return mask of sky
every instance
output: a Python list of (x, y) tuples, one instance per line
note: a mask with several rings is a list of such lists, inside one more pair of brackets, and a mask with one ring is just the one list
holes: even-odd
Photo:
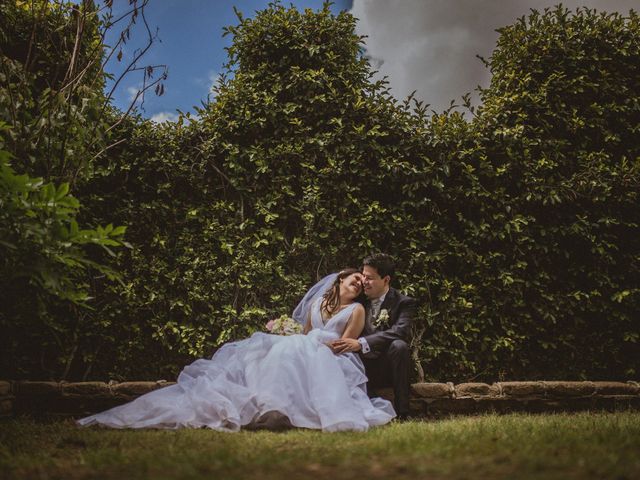
[[(166, 64), (169, 74), (164, 82), (164, 93), (161, 97), (150, 93), (138, 98), (138, 110), (142, 116), (156, 121), (175, 120), (179, 111), (195, 113), (194, 106), (202, 106), (228, 59), (225, 48), (231, 45), (231, 36), (223, 37), (223, 27), (238, 24), (234, 6), (246, 17), (253, 17), (256, 11), (266, 9), (270, 0), (150, 0), (145, 9), (145, 16), (153, 34), (159, 37), (140, 60), (138, 66)], [(120, 63), (114, 55), (106, 70), (116, 76), (147, 37), (142, 20), (138, 20), (131, 31), (130, 40), (124, 48)], [(113, 100), (115, 105), (122, 110), (126, 110), (142, 85), (143, 77), (142, 72), (133, 72), (124, 77), (114, 92)], [(286, 6), (292, 4), (301, 10), (305, 8), (321, 9), (323, 0), (287, 0), (282, 3)], [(110, 29), (106, 39), (107, 45), (115, 45), (124, 25)], [(351, 9), (351, 0), (335, 0), (331, 8), (334, 13)], [(114, 14), (127, 11), (129, 7), (129, 0), (113, 0)], [(154, 70), (155, 79), (159, 76), (162, 69)]]
[(367, 52), (379, 73), (377, 78), (387, 75), (393, 96), (401, 100), (415, 90), (417, 98), (430, 105), (433, 110), (440, 112), (448, 107), (453, 99), (459, 104), (464, 93), (471, 93), (475, 105), (479, 102), (475, 90), (478, 85), (485, 87), (489, 86), (490, 74), (476, 54), (489, 59), (499, 35), (495, 29), (515, 23), (516, 19), (529, 13), (530, 9), (542, 10), (560, 3), (571, 11), (582, 5), (599, 11), (628, 13), (632, 7), (636, 12), (640, 11), (640, 0), (557, 0), (553, 1), (535, 0), (354, 0), (352, 12), (359, 20), (356, 31), (360, 35), (367, 35)]
[[(417, 98), (429, 104), (434, 111), (442, 111), (454, 100), (459, 102), (462, 95), (469, 91), (477, 103), (476, 87), (489, 85), (489, 71), (475, 55), (489, 58), (498, 36), (496, 29), (511, 24), (534, 8), (539, 10), (555, 5), (559, 1), (531, 0), (334, 0), (332, 11), (348, 10), (358, 18), (356, 33), (366, 36), (366, 53), (375, 69), (379, 70), (378, 77), (387, 76), (393, 95), (400, 101), (415, 89)], [(227, 59), (225, 48), (230, 45), (231, 37), (222, 37), (224, 26), (238, 24), (233, 5), (248, 17), (267, 7), (269, 0), (150, 0), (145, 12), (148, 23), (158, 38), (138, 65), (166, 64), (169, 74), (164, 84), (164, 95), (158, 97), (149, 93), (138, 106), (141, 115), (156, 121), (176, 120), (178, 111), (194, 113), (194, 108), (206, 100)], [(569, 9), (584, 6), (602, 11), (627, 13), (631, 9), (640, 9), (640, 0), (565, 0), (561, 3)], [(114, 93), (114, 104), (125, 111), (142, 84), (142, 75), (131, 74), (124, 78)], [(129, 59), (144, 36), (142, 22), (138, 22), (119, 62), (114, 59), (108, 69), (114, 73)], [(322, 0), (287, 0), (282, 4), (317, 10), (322, 7)], [(114, 11), (128, 8), (128, 0), (114, 0)], [(119, 29), (112, 29), (106, 43), (115, 43)]]

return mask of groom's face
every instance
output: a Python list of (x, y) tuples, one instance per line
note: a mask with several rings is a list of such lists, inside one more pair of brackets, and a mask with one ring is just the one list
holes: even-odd
[(363, 278), (363, 288), (366, 296), (371, 299), (379, 298), (385, 293), (389, 285), (390, 280), (390, 276), (381, 277), (375, 268), (368, 265), (365, 265), (362, 272)]

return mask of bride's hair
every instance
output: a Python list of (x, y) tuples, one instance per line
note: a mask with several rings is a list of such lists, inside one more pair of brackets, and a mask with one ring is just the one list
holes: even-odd
[(331, 287), (323, 296), (321, 307), (321, 309), (326, 311), (332, 315), (339, 307), (341, 303), (340, 292), (340, 284), (341, 280), (355, 273), (360, 273), (360, 270), (353, 268), (348, 268), (339, 272)]

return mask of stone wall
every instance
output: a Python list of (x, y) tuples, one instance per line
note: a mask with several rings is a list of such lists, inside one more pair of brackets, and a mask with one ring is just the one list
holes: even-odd
[(528, 412), (535, 413), (565, 411), (603, 410), (612, 411), (631, 409), (640, 410), (640, 385), (636, 382), (601, 382), (543, 381), (529, 381), (525, 382), (500, 382), (491, 384), (479, 383), (464, 383), (456, 385), (449, 383), (422, 383), (412, 385), (411, 411), (417, 416), (440, 416), (452, 414), (470, 414), (490, 412), (504, 413), (513, 412)]
[[(411, 411), (415, 417), (439, 417), (454, 414), (472, 414), (488, 412), (545, 412), (599, 410), (616, 411), (629, 409), (640, 410), (640, 384), (634, 381), (622, 382), (594, 382), (526, 381), (528, 382), (466, 383), (455, 385), (451, 383), (418, 383), (412, 385)], [(174, 383), (165, 381), (149, 382), (81, 382), (77, 383), (25, 381), (0, 381), (0, 415), (5, 416), (28, 414), (33, 415), (82, 416), (97, 412), (132, 400), (142, 394)], [(393, 395), (389, 388), (375, 392), (381, 396), (392, 400)]]

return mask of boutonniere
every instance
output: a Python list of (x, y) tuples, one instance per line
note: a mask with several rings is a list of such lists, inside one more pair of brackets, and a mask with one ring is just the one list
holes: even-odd
[(388, 322), (389, 318), (389, 313), (387, 309), (382, 309), (379, 313), (378, 317), (375, 319), (374, 324), (375, 327), (378, 328), (383, 325), (384, 325)]

